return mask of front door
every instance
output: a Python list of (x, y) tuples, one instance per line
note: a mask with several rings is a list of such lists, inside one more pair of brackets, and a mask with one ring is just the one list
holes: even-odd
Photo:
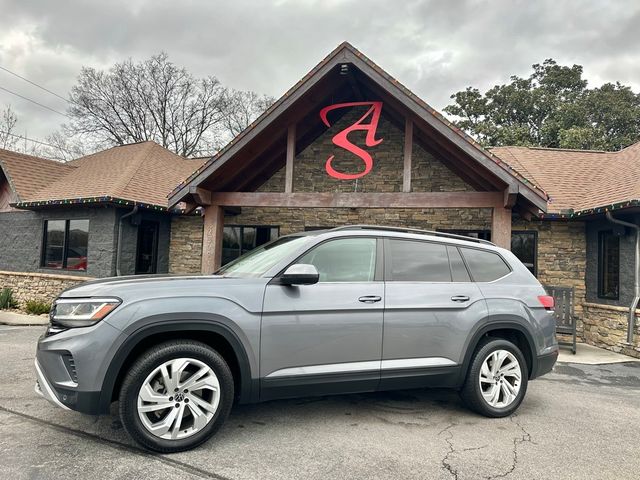
[(434, 242), (394, 239), (385, 239), (385, 302), (383, 354), (381, 366), (381, 388), (416, 387), (428, 385), (431, 378), (441, 384), (449, 378), (453, 381), (462, 361), (461, 355), (470, 331), (476, 323), (487, 315), (486, 303), (480, 289), (471, 280), (457, 247)]
[(157, 269), (157, 254), (158, 232), (158, 223), (150, 221), (143, 220), (138, 227), (138, 233), (136, 259), (136, 265), (135, 274), (155, 274)]
[(378, 388), (382, 342), (384, 295), (384, 284), (382, 280), (382, 265), (381, 246), (374, 237), (351, 237), (328, 240), (313, 248), (294, 263), (313, 264), (320, 274), (319, 282), (313, 285), (285, 286), (272, 283), (266, 287), (263, 312), (260, 357), (261, 395), (263, 399), (286, 396), (338, 393), (373, 390)]

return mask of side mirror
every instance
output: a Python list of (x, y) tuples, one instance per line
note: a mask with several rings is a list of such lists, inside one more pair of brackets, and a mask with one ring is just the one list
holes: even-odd
[(317, 283), (319, 280), (319, 273), (314, 265), (306, 264), (294, 264), (287, 268), (280, 278), (280, 283), (284, 285), (309, 285)]

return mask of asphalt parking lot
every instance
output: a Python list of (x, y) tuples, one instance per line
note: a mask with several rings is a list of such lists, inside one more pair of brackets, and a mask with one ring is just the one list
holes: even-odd
[(549, 479), (627, 479), (638, 478), (640, 458), (640, 362), (600, 365), (558, 364), (554, 373), (531, 383), (525, 400), (515, 416), (496, 420), (482, 418), (465, 410), (455, 393), (442, 390), (422, 390), (277, 401), (256, 405), (235, 407), (225, 427), (210, 442), (194, 451), (170, 455), (155, 455), (139, 450), (128, 438), (115, 414), (96, 418), (58, 409), (34, 394), (33, 358), (36, 340), (44, 327), (0, 327), (0, 363), (2, 367), (2, 384), (0, 391), (0, 478), (15, 479), (61, 478), (68, 479), (118, 479), (122, 478), (169, 479), (213, 478), (218, 479), (410, 479)]

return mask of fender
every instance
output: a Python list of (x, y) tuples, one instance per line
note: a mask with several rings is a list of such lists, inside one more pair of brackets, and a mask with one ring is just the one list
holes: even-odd
[(533, 337), (533, 335), (528, 328), (524, 325), (515, 321), (489, 321), (491, 322), (477, 326), (469, 336), (465, 346), (465, 354), (463, 363), (463, 367), (460, 372), (461, 376), (459, 383), (461, 386), (464, 382), (474, 353), (482, 337), (487, 333), (493, 330), (506, 329), (517, 330), (524, 334), (531, 352), (531, 372), (537, 372), (537, 351)]
[(219, 322), (198, 320), (181, 320), (175, 319), (167, 321), (157, 321), (143, 326), (131, 333), (126, 339), (112, 358), (104, 378), (100, 394), (100, 403), (99, 408), (101, 413), (109, 413), (111, 401), (116, 382), (125, 361), (134, 348), (142, 341), (150, 336), (160, 333), (194, 331), (205, 331), (221, 335), (231, 346), (238, 360), (241, 377), (239, 403), (248, 403), (254, 401), (258, 394), (258, 390), (254, 384), (258, 382), (252, 381), (248, 357), (245, 349), (237, 335), (227, 326)]

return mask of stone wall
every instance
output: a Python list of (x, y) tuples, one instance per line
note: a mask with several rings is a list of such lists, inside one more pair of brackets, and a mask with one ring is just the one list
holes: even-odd
[[(426, 229), (491, 229), (491, 209), (438, 209), (332, 208), (243, 208), (239, 215), (225, 216), (225, 225), (258, 225), (279, 227), (280, 236), (298, 232), (310, 227), (333, 227), (351, 224), (364, 224), (385, 225)], [(170, 252), (170, 273), (200, 273), (203, 236), (203, 218), (198, 216), (174, 217), (172, 222)]]
[(26, 300), (38, 300), (50, 303), (65, 289), (76, 286), (81, 283), (91, 279), (92, 278), (82, 276), (16, 272), (0, 271), (0, 289), (9, 288), (12, 290), (13, 296), (18, 303), (20, 307), (24, 307)]
[(582, 318), (583, 314), (582, 306), (585, 300), (586, 243), (584, 222), (573, 222), (556, 220), (544, 221), (535, 220), (530, 222), (517, 218), (512, 224), (512, 231), (527, 230), (534, 230), (538, 232), (537, 257), (537, 277), (543, 285), (563, 287), (575, 287), (575, 312), (578, 336), (582, 336), (583, 330)]
[(627, 344), (628, 307), (624, 307), (584, 302), (583, 306), (584, 340), (589, 344), (638, 358), (640, 358), (640, 310), (636, 310), (636, 325), (633, 344)]
[(174, 216), (171, 221), (171, 230), (169, 250), (169, 273), (179, 274), (200, 273), (201, 269), (202, 248), (203, 236), (203, 218), (199, 216)]

